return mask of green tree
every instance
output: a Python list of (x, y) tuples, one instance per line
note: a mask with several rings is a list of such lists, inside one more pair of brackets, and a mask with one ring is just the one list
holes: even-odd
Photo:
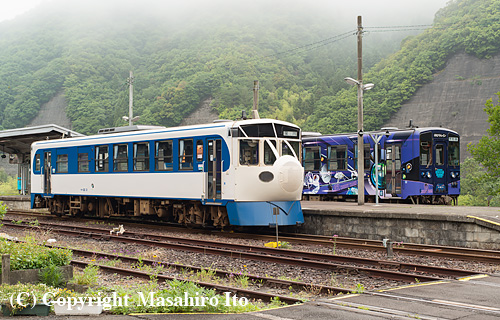
[(470, 206), (500, 206), (500, 196), (496, 191), (500, 186), (500, 178), (489, 175), (481, 164), (473, 158), (466, 158), (461, 165), (461, 195), (458, 201), (459, 205)]
[[(500, 205), (500, 103), (494, 104), (492, 98), (486, 102), (484, 110), (487, 112), (490, 126), (487, 130), (488, 136), (483, 136), (477, 144), (469, 144), (468, 149), (473, 156), (473, 160), (465, 161), (463, 168), (462, 193), (470, 196), (470, 205)], [(495, 94), (500, 97), (500, 92)]]
[[(468, 148), (475, 159), (484, 166), (488, 174), (494, 177), (500, 177), (500, 104), (494, 104), (492, 99), (489, 99), (485, 105), (485, 110), (488, 115), (488, 122), (490, 123), (490, 127), (487, 131), (488, 135), (482, 137), (478, 143), (469, 145)], [(500, 97), (500, 92), (495, 94)]]

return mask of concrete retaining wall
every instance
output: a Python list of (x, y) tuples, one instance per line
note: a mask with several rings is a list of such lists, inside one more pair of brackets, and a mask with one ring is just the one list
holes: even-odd
[(305, 223), (301, 228), (300, 232), (314, 234), (331, 236), (336, 235), (346, 237), (360, 238), (374, 240), (380, 240), (387, 238), (397, 242), (401, 241), (413, 243), (488, 249), (500, 249), (500, 227), (486, 223), (473, 218), (458, 216), (398, 214), (391, 213), (385, 214), (380, 214), (353, 212), (344, 213), (340, 212), (321, 212), (310, 210), (304, 210)]
[(0, 197), (0, 201), (7, 205), (9, 211), (10, 210), (27, 210), (31, 209), (31, 201), (29, 196), (2, 196), (4, 197)]

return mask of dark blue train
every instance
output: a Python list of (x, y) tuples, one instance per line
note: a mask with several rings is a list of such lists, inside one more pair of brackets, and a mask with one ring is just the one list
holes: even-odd
[[(364, 166), (365, 194), (368, 201), (374, 200), (377, 191), (381, 200), (406, 200), (414, 203), (445, 204), (456, 203), (460, 190), (460, 138), (457, 132), (443, 128), (413, 128), (400, 130), (391, 128), (364, 134)], [(349, 134), (319, 135), (303, 136), (303, 164), (305, 171), (303, 198), (311, 200), (340, 200), (357, 197), (357, 133)], [(372, 136), (382, 137), (378, 146), (379, 172), (378, 186), (376, 188), (375, 143)]]

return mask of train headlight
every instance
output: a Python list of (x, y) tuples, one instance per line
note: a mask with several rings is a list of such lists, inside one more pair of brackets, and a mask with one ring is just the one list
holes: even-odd
[(259, 179), (264, 182), (269, 182), (273, 180), (274, 178), (274, 174), (272, 172), (268, 171), (264, 171), (259, 174)]
[(453, 179), (456, 178), (456, 173), (454, 172), (449, 173), (451, 174), (451, 176)]
[(273, 167), (273, 171), (282, 189), (287, 192), (300, 194), (303, 184), (304, 172), (303, 168), (296, 158), (289, 155), (286, 155), (281, 157), (274, 163)]
[(432, 176), (431, 172), (427, 172), (427, 178), (430, 179), (432, 178)]

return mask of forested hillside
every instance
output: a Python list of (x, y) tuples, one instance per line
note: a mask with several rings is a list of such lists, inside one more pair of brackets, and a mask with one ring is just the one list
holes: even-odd
[[(364, 83), (370, 82), (375, 83), (375, 87), (364, 95), (365, 130), (373, 130), (379, 128), (401, 107), (402, 103), (410, 99), (421, 86), (432, 80), (435, 73), (441, 71), (448, 59), (456, 53), (465, 53), (473, 55), (479, 58), (489, 58), (500, 51), (500, 0), (456, 0), (448, 3), (447, 7), (439, 11), (436, 15), (434, 26), (416, 37), (409, 37), (403, 42), (401, 50), (377, 64), (364, 77)], [(356, 119), (357, 111), (356, 89), (349, 89), (332, 96), (323, 96), (314, 106), (314, 113), (308, 119), (305, 127), (323, 132), (333, 132), (352, 131), (356, 129), (356, 123), (348, 119)], [(434, 107), (439, 109), (439, 104)]]
[[(63, 92), (67, 106), (67, 114), (72, 122), (72, 129), (86, 134), (95, 133), (99, 128), (125, 124), (120, 118), (128, 113), (128, 93), (126, 82), (130, 69), (134, 71), (134, 115), (141, 115), (139, 123), (170, 126), (177, 125), (204, 100), (210, 97), (221, 118), (238, 118), (242, 110), (251, 108), (253, 79), (260, 80), (260, 115), (296, 122), (305, 128), (330, 132), (349, 129), (355, 118), (351, 118), (352, 93), (342, 78), (356, 75), (356, 58), (355, 15), (345, 17), (337, 7), (324, 7), (325, 2), (255, 1), (237, 5), (232, 1), (214, 1), (194, 8), (189, 0), (185, 5), (159, 6), (162, 1), (143, 1), (139, 11), (136, 4), (119, 1), (53, 1), (14, 20), (0, 23), (0, 126), (6, 129), (26, 126), (38, 113), (41, 105)], [(369, 94), (383, 102), (374, 114), (386, 119), (402, 100), (412, 93), (410, 88), (402, 98), (394, 96), (386, 102), (383, 98), (392, 82), (402, 77), (397, 71), (407, 69), (413, 58), (412, 48), (416, 47), (421, 37), (406, 40), (402, 53), (377, 66), (377, 72), (387, 79), (373, 80), (381, 90)], [(422, 31), (403, 31), (407, 27), (391, 32), (365, 33), (364, 67), (368, 70), (383, 58), (398, 50), (403, 37)], [(454, 6), (440, 13), (437, 24), (444, 25), (455, 16)], [(459, 1), (479, 12), (470, 2), (486, 3), (486, 1)], [(444, 29), (434, 29), (425, 34), (436, 34)], [(390, 69), (394, 61), (398, 61), (398, 69)], [(418, 58), (419, 64), (428, 63), (424, 58)], [(405, 61), (400, 59), (405, 53), (409, 55)], [(436, 69), (439, 63), (425, 68)], [(378, 74), (373, 72), (369, 75), (374, 79)], [(494, 49), (479, 52), (484, 55)], [(370, 23), (369, 17), (363, 21)]]

